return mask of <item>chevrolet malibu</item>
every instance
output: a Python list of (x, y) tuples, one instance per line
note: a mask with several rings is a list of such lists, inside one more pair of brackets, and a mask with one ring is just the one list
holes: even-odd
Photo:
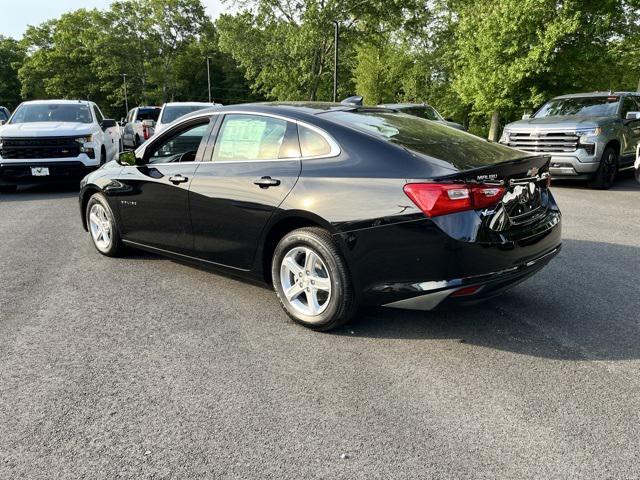
[(252, 104), (204, 110), (183, 117), (133, 152), (127, 152), (83, 179), (79, 198), (82, 222), (98, 252), (108, 256), (119, 256), (125, 247), (139, 248), (221, 271), (271, 283), (285, 312), (298, 323), (317, 330), (330, 330), (352, 319), (359, 305), (384, 305), (389, 307), (429, 310), (441, 304), (470, 304), (495, 296), (541, 270), (561, 248), (561, 214), (549, 188), (549, 156), (524, 153), (433, 122), (383, 108), (314, 103), (308, 104)]

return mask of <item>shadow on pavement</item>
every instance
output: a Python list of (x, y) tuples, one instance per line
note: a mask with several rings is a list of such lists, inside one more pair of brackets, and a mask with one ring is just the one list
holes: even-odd
[(78, 197), (79, 189), (79, 185), (77, 181), (72, 183), (49, 184), (20, 186), (16, 192), (12, 193), (0, 193), (0, 202), (22, 202), (34, 200), (42, 200)]
[(374, 338), (427, 340), (432, 339), (450, 339), (478, 346), (559, 360), (627, 360), (640, 358), (640, 248), (613, 244), (572, 240), (565, 240), (562, 253), (540, 273), (502, 296), (469, 308), (456, 307), (426, 312), (378, 308), (364, 309), (352, 323), (336, 331), (338, 335)]
[[(640, 192), (640, 183), (635, 180), (633, 170), (627, 170), (620, 173), (614, 184), (609, 191), (635, 191)], [(551, 188), (557, 187), (566, 188), (587, 190), (591, 189), (588, 186), (586, 181), (582, 181), (566, 179), (553, 179)], [(597, 192), (606, 192), (608, 191), (597, 190), (593, 190)]]

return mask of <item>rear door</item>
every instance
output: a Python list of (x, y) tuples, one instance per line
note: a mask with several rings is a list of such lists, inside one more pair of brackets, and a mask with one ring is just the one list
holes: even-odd
[(200, 163), (190, 187), (190, 207), (196, 255), (211, 262), (246, 270), (252, 267), (260, 236), (269, 219), (295, 185), (301, 170), (300, 150), (295, 123), (281, 118), (259, 114), (227, 114), (221, 117), (217, 135), (209, 160)]
[(211, 130), (210, 115), (178, 124), (162, 133), (145, 147), (143, 152), (137, 152), (142, 156), (140, 165), (124, 167), (118, 179), (122, 186), (116, 191), (110, 193), (116, 197), (121, 221), (123, 237), (128, 241), (185, 254), (193, 253), (193, 236), (188, 205), (188, 191)]

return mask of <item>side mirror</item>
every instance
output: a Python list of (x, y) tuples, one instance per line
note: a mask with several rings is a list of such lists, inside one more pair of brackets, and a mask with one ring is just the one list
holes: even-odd
[(155, 127), (156, 123), (154, 120), (144, 120), (142, 123), (144, 127), (152, 128)]
[(523, 114), (522, 117), (523, 120), (526, 120), (531, 118), (531, 114)]
[(101, 122), (101, 126), (103, 130), (107, 130), (105, 129), (116, 127), (117, 125), (116, 121), (113, 119), (105, 119)]
[(640, 112), (634, 111), (630, 111), (632, 112), (627, 112), (626, 116), (626, 120), (636, 120), (640, 119)]
[(0, 126), (4, 125), (6, 122), (6, 120), (0, 120)]
[(125, 126), (126, 124), (127, 123), (125, 118), (124, 117), (120, 119), (120, 124), (121, 126)]
[(137, 165), (138, 161), (135, 155), (135, 152), (130, 150), (119, 152), (117, 161), (120, 165), (127, 166), (133, 166)]

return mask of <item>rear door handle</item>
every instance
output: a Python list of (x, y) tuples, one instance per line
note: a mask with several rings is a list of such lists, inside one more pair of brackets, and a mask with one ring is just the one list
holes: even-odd
[(254, 181), (254, 184), (264, 189), (274, 186), (279, 186), (281, 183), (281, 181), (277, 179), (273, 179), (268, 176), (264, 176), (266, 177), (263, 177), (258, 180)]
[(169, 179), (169, 181), (177, 185), (177, 184), (184, 183), (188, 181), (188, 178), (180, 174), (172, 176)]

